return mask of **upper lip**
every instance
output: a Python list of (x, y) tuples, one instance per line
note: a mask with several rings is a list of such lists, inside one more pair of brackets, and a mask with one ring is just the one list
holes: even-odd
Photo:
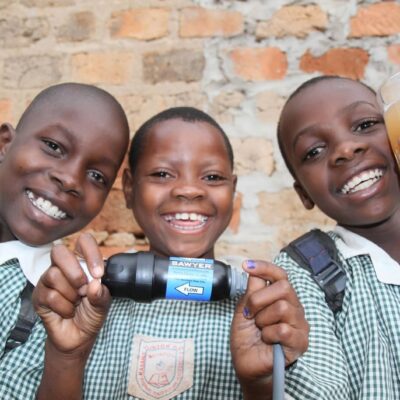
[(43, 190), (30, 188), (25, 189), (31, 191), (34, 195), (36, 197), (40, 197), (44, 199), (49, 201), (61, 210), (67, 214), (67, 218), (73, 218), (73, 214), (67, 201), (65, 201), (56, 196), (55, 195), (54, 193)]

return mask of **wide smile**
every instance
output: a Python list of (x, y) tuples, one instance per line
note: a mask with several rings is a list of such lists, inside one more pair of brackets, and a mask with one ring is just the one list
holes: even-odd
[(384, 174), (385, 170), (381, 168), (375, 168), (373, 169), (365, 170), (349, 179), (343, 186), (340, 190), (341, 193), (347, 195), (355, 193), (366, 189), (370, 187), (380, 180)]
[(180, 212), (176, 213), (162, 214), (163, 219), (172, 227), (177, 230), (188, 232), (195, 232), (199, 231), (203, 229), (209, 219), (206, 215), (193, 212)]
[(46, 215), (51, 218), (57, 220), (64, 220), (68, 218), (68, 214), (50, 201), (49, 200), (39, 196), (36, 196), (31, 190), (26, 190), (26, 194), (28, 198), (34, 207), (38, 209)]

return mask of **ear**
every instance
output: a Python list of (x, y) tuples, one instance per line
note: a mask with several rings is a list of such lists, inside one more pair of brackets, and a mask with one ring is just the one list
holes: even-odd
[(7, 123), (3, 123), (0, 127), (0, 162), (2, 162), (14, 138), (16, 133), (14, 128), (13, 128), (11, 124)]
[(238, 181), (237, 175), (233, 175), (233, 191), (235, 194), (237, 185), (237, 179)]
[(295, 181), (293, 186), (295, 190), (303, 204), (306, 209), (310, 210), (314, 208), (315, 204), (311, 198), (309, 196), (305, 190), (301, 185), (299, 182)]
[(123, 190), (125, 198), (126, 207), (129, 209), (133, 209), (131, 205), (133, 200), (133, 180), (131, 172), (129, 168), (125, 168), (123, 172), (122, 179)]

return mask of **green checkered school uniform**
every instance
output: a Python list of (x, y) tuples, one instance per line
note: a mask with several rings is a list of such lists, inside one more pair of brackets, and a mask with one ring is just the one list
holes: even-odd
[[(381, 283), (378, 279), (370, 256), (365, 254), (344, 259), (343, 254), (339, 254), (346, 272), (347, 280), (342, 310), (335, 316), (326, 303), (323, 292), (312, 279), (309, 272), (298, 265), (283, 251), (275, 260), (277, 264), (285, 268), (288, 273), (289, 279), (305, 309), (306, 317), (310, 325), (309, 349), (286, 373), (286, 392), (296, 399), (319, 400), (344, 400), (351, 399), (400, 400), (400, 286)], [(341, 240), (335, 233), (330, 232), (336, 243)]]
[[(149, 304), (143, 304), (124, 299), (114, 299), (106, 321), (100, 332), (86, 366), (84, 380), (84, 400), (131, 400), (136, 398), (127, 394), (132, 351), (132, 342), (135, 335), (144, 335), (159, 338), (194, 338), (194, 367), (193, 386), (176, 397), (176, 399), (216, 400), (241, 399), (241, 393), (231, 360), (229, 340), (231, 323), (237, 299), (210, 303), (159, 300)], [(27, 282), (16, 260), (0, 265), (0, 305), (1, 309), (0, 332), (1, 359), (0, 364), (0, 400), (25, 400), (34, 399), (43, 370), (45, 331), (41, 323), (37, 322), (27, 342), (5, 354), (4, 349), (6, 340), (16, 321), (19, 309), (19, 295)]]

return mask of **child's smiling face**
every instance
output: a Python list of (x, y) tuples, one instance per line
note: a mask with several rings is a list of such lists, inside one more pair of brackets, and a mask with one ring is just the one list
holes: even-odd
[(111, 104), (94, 96), (88, 101), (80, 101), (79, 96), (73, 96), (66, 100), (71, 94), (67, 92), (59, 102), (39, 106), (36, 110), (32, 111), (16, 133), (10, 125), (4, 124), (0, 130), (1, 146), (0, 179), (0, 198), (1, 241), (17, 239), (31, 245), (38, 245), (48, 243), (81, 229), (100, 211), (114, 180), (126, 149), (128, 138), (128, 133), (120, 114)]
[(237, 177), (233, 174), (225, 142), (217, 128), (205, 122), (186, 122), (177, 118), (156, 123), (147, 134), (143, 150), (138, 161), (134, 177), (126, 170), (124, 186), (128, 206), (133, 209), (135, 217), (149, 240), (151, 251), (163, 256), (200, 257), (213, 258), (215, 242), (228, 225), (232, 214), (233, 200)]
[(349, 226), (363, 226), (380, 223), (391, 217), (398, 210), (400, 195), (397, 171), (389, 145), (382, 115), (373, 92), (358, 82), (341, 79), (329, 79), (318, 82), (306, 87), (291, 99), (284, 108), (281, 118), (280, 135), (286, 157), (295, 174), (295, 187), (306, 208), (312, 208), (315, 203), (322, 211), (342, 225)]

